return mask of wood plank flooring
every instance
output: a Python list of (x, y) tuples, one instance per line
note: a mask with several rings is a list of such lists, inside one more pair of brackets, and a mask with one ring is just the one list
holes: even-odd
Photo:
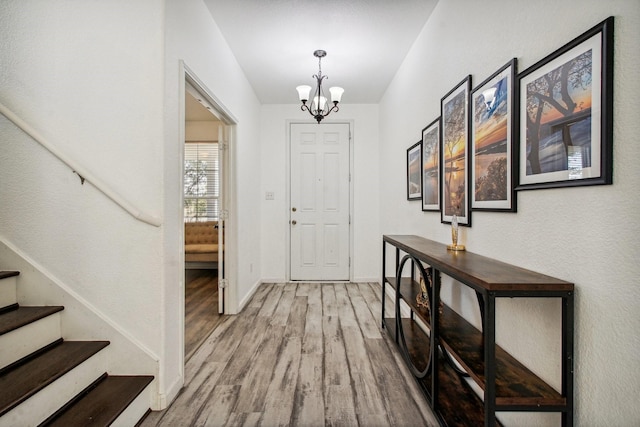
[(218, 314), (218, 283), (217, 270), (185, 270), (185, 360), (188, 360), (222, 320), (225, 317)]
[(240, 315), (226, 316), (185, 365), (185, 386), (168, 409), (150, 414), (141, 425), (145, 427), (162, 426), (437, 426), (437, 422), (393, 343), (380, 328), (380, 288), (378, 284), (302, 284), (262, 284)]

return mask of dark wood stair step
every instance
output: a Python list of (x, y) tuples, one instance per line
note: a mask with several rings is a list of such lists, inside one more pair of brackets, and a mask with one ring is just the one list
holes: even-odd
[(109, 341), (65, 341), (49, 346), (42, 350), (24, 358), (17, 362), (0, 370), (0, 416), (12, 409), (86, 360), (108, 345)]
[(3, 279), (17, 276), (21, 273), (18, 271), (0, 271), (0, 280)]
[(14, 303), (3, 307), (0, 307), (0, 315), (7, 313), (11, 311), (16, 310), (19, 308), (19, 304), (18, 303)]
[(64, 306), (49, 306), (31, 307), (15, 306), (15, 308), (0, 315), (0, 335), (5, 334), (28, 324), (36, 321), (55, 313), (63, 310)]
[(105, 375), (82, 392), (55, 414), (43, 422), (39, 427), (98, 426), (109, 426), (147, 386), (153, 380), (153, 376), (109, 376)]

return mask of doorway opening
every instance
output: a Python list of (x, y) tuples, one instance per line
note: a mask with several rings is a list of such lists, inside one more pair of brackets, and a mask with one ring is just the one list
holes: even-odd
[(222, 320), (227, 308), (229, 280), (226, 267), (228, 263), (227, 223), (229, 219), (229, 193), (228, 176), (229, 162), (228, 145), (233, 123), (216, 107), (216, 103), (199, 82), (185, 70), (185, 106), (183, 170), (184, 267), (185, 280), (184, 295), (184, 360), (185, 364)]

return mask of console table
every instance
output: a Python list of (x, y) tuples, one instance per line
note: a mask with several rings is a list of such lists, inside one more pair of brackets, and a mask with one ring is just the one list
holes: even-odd
[[(396, 342), (407, 364), (443, 425), (458, 426), (499, 425), (495, 411), (560, 412), (563, 426), (573, 426), (573, 383), (574, 284), (466, 251), (455, 252), (447, 250), (447, 245), (416, 236), (408, 235), (384, 235), (383, 239), (382, 298), (382, 325)], [(561, 390), (557, 391), (495, 343), (495, 326), (496, 298), (562, 298), (561, 350), (562, 369)], [(441, 273), (476, 291), (482, 323), (481, 332), (440, 300)], [(395, 290), (395, 316), (387, 319), (385, 312), (385, 295), (387, 284)], [(395, 247), (395, 276), (386, 276), (387, 246)], [(465, 379), (470, 379), (478, 385), (484, 394), (482, 399), (470, 388)], [(408, 305), (411, 314), (409, 318), (402, 318), (400, 310), (402, 300)], [(410, 266), (410, 277), (403, 277), (404, 266)]]

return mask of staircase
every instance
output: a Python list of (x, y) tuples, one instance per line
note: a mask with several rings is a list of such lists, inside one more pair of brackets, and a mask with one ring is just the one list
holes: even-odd
[(65, 341), (62, 337), (60, 317), (63, 306), (28, 307), (20, 306), (17, 302), (17, 284), (18, 272), (0, 271), (0, 427), (45, 426), (134, 426), (149, 411), (149, 391), (145, 390), (152, 380), (153, 376), (115, 376), (106, 374), (107, 358), (105, 348), (109, 345), (109, 341)]

